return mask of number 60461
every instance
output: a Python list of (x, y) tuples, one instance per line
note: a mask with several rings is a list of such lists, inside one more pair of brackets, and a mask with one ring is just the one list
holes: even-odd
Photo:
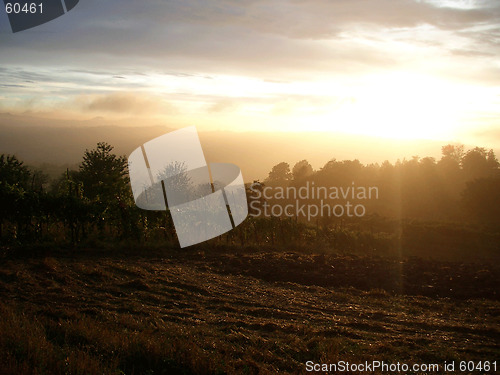
[(33, 14), (38, 14), (36, 13), (42, 14), (43, 12), (43, 3), (35, 4), (37, 3), (26, 3), (22, 4), (18, 3), (6, 3), (6, 7), (5, 7), (7, 15), (12, 13), (17, 14), (23, 13), (28, 14), (28, 13)]

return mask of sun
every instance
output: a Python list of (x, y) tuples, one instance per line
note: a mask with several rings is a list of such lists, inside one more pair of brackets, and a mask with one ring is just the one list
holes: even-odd
[(461, 105), (464, 101), (463, 89), (454, 84), (431, 77), (400, 73), (371, 77), (352, 91), (351, 100), (345, 101), (342, 105), (328, 113), (321, 121), (322, 130), (331, 130), (349, 133), (400, 139), (437, 139), (450, 138), (460, 126)]

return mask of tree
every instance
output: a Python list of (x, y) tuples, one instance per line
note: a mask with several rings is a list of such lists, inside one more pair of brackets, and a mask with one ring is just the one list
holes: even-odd
[(488, 167), (492, 170), (498, 170), (500, 166), (500, 164), (495, 155), (494, 151), (491, 149), (490, 149), (487, 154), (487, 161)]
[(113, 147), (106, 143), (100, 141), (95, 149), (85, 151), (81, 165), (79, 167), (79, 171), (76, 176), (77, 182), (83, 186), (83, 197), (89, 200), (89, 213), (92, 218), (92, 222), (97, 225), (100, 234), (103, 235), (106, 225), (116, 228), (125, 236), (129, 235), (131, 227), (135, 224), (132, 223), (130, 206), (132, 201), (132, 196), (129, 184), (128, 171), (128, 163), (126, 157), (122, 156), (118, 156), (112, 153)]
[(281, 162), (273, 167), (271, 171), (270, 171), (267, 179), (266, 182), (272, 184), (286, 184), (291, 180), (292, 176), (289, 164), (285, 162)]
[(313, 173), (313, 169), (310, 163), (306, 160), (302, 160), (302, 161), (297, 162), (294, 166), (292, 170), (293, 179), (296, 181), (304, 179), (312, 175)]
[(39, 171), (31, 172), (16, 156), (2, 154), (0, 157), (0, 239), (3, 239), (3, 231), (4, 223), (10, 223), (12, 235), (11, 237), (17, 239), (33, 235), (34, 231), (35, 225), (42, 215), (41, 212), (41, 202), (45, 197), (42, 193), (42, 187), (48, 177)]
[(28, 187), (31, 175), (29, 169), (25, 166), (24, 166), (22, 161), (18, 160), (16, 156), (12, 155), (8, 155), (2, 154), (0, 157), (0, 183), (7, 184), (12, 186), (15, 185), (26, 189)]
[(78, 179), (82, 182), (85, 196), (92, 200), (96, 199), (109, 203), (115, 201), (119, 198), (129, 194), (128, 178), (127, 176), (128, 166), (126, 157), (122, 156), (119, 157), (112, 153), (113, 147), (106, 143), (100, 142), (94, 150), (86, 150), (84, 154), (82, 163), (79, 167)]
[(481, 177), (485, 177), (492, 176), (498, 168), (498, 162), (493, 151), (493, 150), (488, 151), (484, 148), (476, 147), (468, 151), (462, 159), (462, 164), (463, 170), (467, 179), (470, 180)]
[[(30, 179), (30, 170), (15, 156), (2, 154), (0, 157), (0, 240), (3, 235), (3, 228), (4, 220), (15, 222), (30, 216), (32, 206), (23, 204), (26, 200), (26, 192)], [(26, 208), (28, 212), (22, 212), (20, 208)]]
[(464, 150), (464, 145), (455, 145), (449, 144), (445, 146), (442, 146), (441, 151), (442, 149), (442, 161), (443, 159), (455, 162), (457, 165), (461, 165), (462, 159), (465, 153)]

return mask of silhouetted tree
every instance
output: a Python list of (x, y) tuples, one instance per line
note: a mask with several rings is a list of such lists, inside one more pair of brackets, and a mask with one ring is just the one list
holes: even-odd
[(128, 179), (127, 175), (128, 167), (126, 156), (118, 156), (112, 153), (113, 147), (106, 143), (100, 142), (95, 149), (85, 151), (82, 162), (79, 167), (78, 179), (83, 183), (84, 195), (90, 199), (94, 199), (98, 198), (104, 202), (110, 202), (115, 201), (119, 197), (129, 193)]
[[(484, 148), (476, 147), (467, 152), (462, 159), (462, 165), (465, 176), (467, 180), (471, 180), (480, 177), (486, 177), (491, 175), (491, 173), (496, 166), (497, 165), (493, 165), (491, 161), (488, 161), (488, 151)], [(493, 161), (495, 159), (493, 153)]]
[(301, 160), (295, 164), (292, 170), (293, 179), (296, 181), (304, 179), (312, 175), (313, 173), (313, 169), (310, 163), (306, 160)]
[(17, 237), (19, 229), (31, 215), (31, 206), (25, 204), (27, 195), (27, 189), (30, 178), (30, 171), (26, 166), (13, 155), (8, 155), (2, 154), (0, 157), (0, 240), (3, 236), (3, 228), (6, 220), (17, 224), (13, 231), (13, 236)]
[(267, 180), (266, 178), (266, 183), (278, 185), (286, 185), (291, 180), (292, 176), (289, 164), (285, 162), (281, 162), (273, 167), (269, 174)]
[(16, 185), (23, 188), (27, 188), (29, 183), (31, 174), (28, 168), (24, 165), (22, 161), (18, 160), (16, 156), (12, 155), (8, 155), (2, 154), (0, 157), (0, 183), (11, 185)]
[(464, 145), (455, 145), (449, 144), (445, 146), (442, 146), (441, 150), (442, 152), (442, 159), (453, 161), (459, 166), (461, 165), (462, 159), (465, 154), (464, 147)]

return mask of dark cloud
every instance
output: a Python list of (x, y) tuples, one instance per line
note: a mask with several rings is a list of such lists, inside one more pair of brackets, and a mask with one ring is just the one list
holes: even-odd
[(25, 87), (24, 85), (14, 84), (0, 84), (0, 87), (7, 87), (11, 88), (15, 87), (20, 88)]
[(53, 81), (52, 76), (31, 70), (27, 70), (23, 68), (14, 68), (0, 67), (0, 80), (4, 82), (10, 82), (8, 81), (17, 82), (21, 81), (24, 82), (49, 82)]
[[(168, 66), (181, 71), (172, 74), (189, 74), (195, 72), (238, 74), (251, 72), (264, 78), (275, 79), (278, 71), (284, 79), (300, 74), (301, 70), (327, 71), (342, 74), (358, 71), (395, 68), (404, 62), (396, 52), (391, 54), (377, 46), (351, 40), (345, 32), (358, 31), (365, 39), (371, 35), (370, 30), (385, 30), (409, 28), (425, 24), (463, 35), (472, 40), (479, 38), (486, 43), (497, 43), (499, 36), (486, 30), (476, 31), (471, 28), (476, 25), (494, 25), (500, 23), (500, 1), (482, 2), (480, 8), (466, 9), (439, 7), (427, 1), (399, 0), (278, 0), (274, 1), (260, 0), (195, 0), (171, 1), (151, 0), (146, 3), (133, 0), (87, 0), (63, 17), (33, 30), (15, 34), (3, 33), (1, 62), (13, 64), (20, 61), (83, 67), (113, 66), (119, 69), (136, 69), (141, 65), (145, 71)], [(477, 53), (483, 52), (480, 44)], [(112, 75), (124, 75), (118, 71)]]

